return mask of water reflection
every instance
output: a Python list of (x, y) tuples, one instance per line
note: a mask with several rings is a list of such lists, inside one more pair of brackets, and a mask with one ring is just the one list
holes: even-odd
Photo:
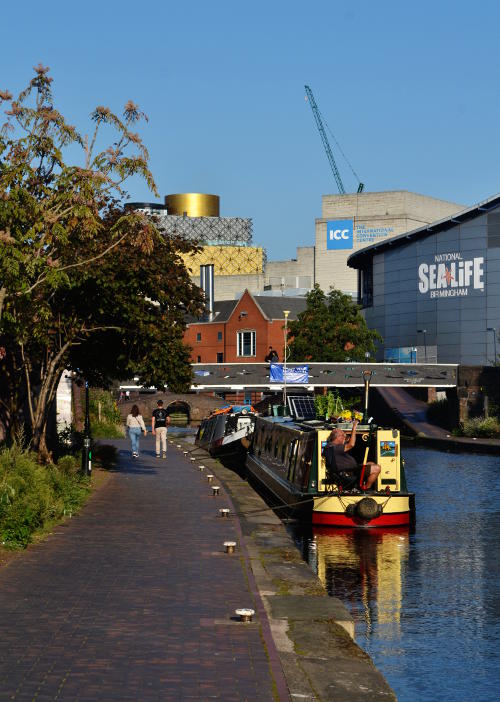
[(369, 638), (375, 622), (385, 627), (387, 638), (400, 637), (400, 627), (402, 603), (402, 584), (409, 557), (409, 534), (407, 529), (377, 530), (335, 530), (316, 527), (311, 527), (307, 533), (296, 534), (296, 539), (300, 543), (304, 557), (325, 585), (329, 594), (337, 596), (353, 610), (357, 612), (356, 622), (359, 635), (359, 624), (363, 621), (364, 627), (363, 638)]
[(407, 448), (405, 455), (409, 489), (416, 493), (416, 531), (359, 530), (345, 531), (289, 527), (304, 557), (318, 574), (330, 594), (339, 597), (349, 608), (355, 621), (356, 641), (368, 652), (394, 689), (400, 702), (416, 702), (426, 698), (449, 702), (471, 700), (484, 702), (496, 699), (500, 682), (498, 653), (500, 641), (499, 569), (500, 489), (499, 476), (500, 458), (491, 456), (461, 455)]

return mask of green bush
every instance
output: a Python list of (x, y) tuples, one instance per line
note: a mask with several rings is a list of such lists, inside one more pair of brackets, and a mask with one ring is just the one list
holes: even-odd
[(90, 489), (89, 480), (77, 472), (77, 465), (74, 458), (67, 456), (61, 459), (61, 465), (39, 466), (34, 455), (16, 446), (0, 451), (0, 540), (6, 548), (25, 548), (32, 539), (35, 532), (45, 529), (68, 513), (74, 512), (84, 501)]
[(92, 436), (96, 438), (124, 438), (123, 420), (117, 406), (116, 402), (113, 398), (111, 392), (105, 390), (91, 388), (89, 394), (89, 411), (91, 430)]
[(462, 435), (469, 437), (494, 438), (500, 438), (500, 422), (498, 418), (494, 417), (478, 417), (467, 420), (461, 424), (461, 431)]

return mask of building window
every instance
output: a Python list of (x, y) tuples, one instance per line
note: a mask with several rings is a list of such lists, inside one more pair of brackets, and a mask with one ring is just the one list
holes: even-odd
[(252, 396), (251, 392), (245, 391), (244, 398), (244, 404), (252, 405)]
[(223, 363), (224, 361), (223, 356), (225, 355), (222, 353), (218, 352), (217, 355), (217, 363)]
[(358, 303), (362, 305), (362, 307), (371, 307), (373, 304), (373, 259), (369, 259), (359, 271), (358, 284)]
[(198, 355), (197, 358), (197, 363), (201, 363), (201, 356)]
[(196, 340), (197, 342), (201, 342), (201, 334), (199, 331), (196, 335)]
[(256, 355), (256, 331), (238, 331), (237, 334), (237, 355), (241, 357), (250, 357)]
[(217, 334), (217, 339), (218, 341), (222, 341), (223, 337), (222, 331), (218, 331)]

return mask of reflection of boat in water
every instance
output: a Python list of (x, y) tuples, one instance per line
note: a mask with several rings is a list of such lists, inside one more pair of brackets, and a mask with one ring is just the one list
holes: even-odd
[(256, 413), (251, 405), (231, 405), (214, 411), (201, 421), (195, 440), (196, 445), (208, 451), (215, 456), (228, 457), (244, 453), (248, 447), (253, 432)]
[(351, 602), (353, 608), (363, 607), (361, 614), (368, 633), (374, 624), (387, 626), (385, 633), (386, 639), (391, 637), (390, 630), (395, 627), (394, 636), (398, 635), (402, 606), (402, 598), (404, 574), (409, 555), (409, 536), (407, 528), (367, 530), (340, 529), (332, 531), (330, 528), (312, 527), (312, 537), (309, 541), (308, 554), (307, 558), (330, 594), (339, 597), (346, 603)]
[(372, 461), (381, 466), (381, 471), (371, 491), (365, 491), (361, 482), (347, 484), (343, 475), (332, 470), (327, 471), (322, 453), (332, 429), (340, 428), (347, 432), (352, 431), (352, 423), (333, 423), (312, 419), (296, 420), (284, 417), (257, 417), (253, 437), (246, 463), (248, 472), (254, 477), (282, 503), (312, 519), (313, 524), (340, 527), (379, 527), (410, 526), (414, 519), (414, 494), (408, 493), (400, 449), (400, 435), (398, 430), (382, 428), (367, 420), (369, 378), (365, 378), (365, 423), (358, 425), (355, 445), (351, 452), (359, 465)]

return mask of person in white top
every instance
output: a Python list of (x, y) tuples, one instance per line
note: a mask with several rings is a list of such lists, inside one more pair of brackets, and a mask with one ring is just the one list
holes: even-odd
[(141, 430), (146, 437), (147, 432), (142, 415), (140, 414), (138, 406), (134, 404), (131, 409), (131, 413), (127, 416), (126, 425), (128, 427), (131, 443), (132, 457), (135, 458), (139, 457), (139, 441)]

